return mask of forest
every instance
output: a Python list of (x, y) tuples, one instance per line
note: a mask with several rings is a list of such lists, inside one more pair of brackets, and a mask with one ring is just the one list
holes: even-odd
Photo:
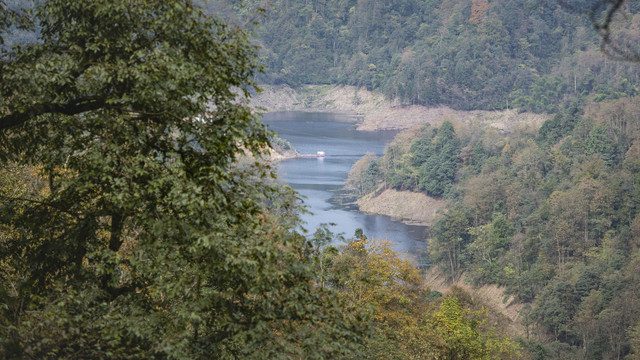
[(389, 146), (383, 157), (371, 160), (360, 178), (362, 193), (374, 191), (381, 186), (424, 193), (449, 199), (448, 209), (434, 226), (429, 245), (429, 256), (440, 271), (455, 279), (463, 273), (476, 285), (499, 284), (506, 288), (506, 295), (513, 295), (525, 305), (521, 313), (527, 334), (524, 346), (534, 359), (603, 359), (636, 358), (640, 321), (639, 291), (637, 278), (640, 255), (640, 186), (638, 180), (640, 157), (639, 106), (636, 97), (607, 102), (572, 103), (543, 124), (538, 131), (524, 130), (505, 135), (494, 129), (471, 129), (446, 121), (436, 128), (428, 124), (419, 129), (410, 130), (412, 136)]
[(522, 352), (501, 327), (499, 319), (461, 289), (444, 294), (428, 290), (418, 269), (384, 242), (357, 232), (340, 247), (327, 244), (340, 237), (323, 227), (310, 234), (299, 231), (300, 198), (291, 189), (274, 182), (275, 170), (260, 159), (268, 154), (270, 145), (287, 146), (271, 134), (245, 99), (258, 88), (254, 77), (260, 68), (259, 53), (249, 30), (189, 0), (141, 1), (117, 0), (101, 1), (46, 0), (26, 10), (14, 7), (18, 2), (0, 2), (1, 77), (0, 146), (0, 358), (7, 359), (277, 359), (478, 358), (517, 358)]
[[(601, 41), (608, 30), (565, 3), (530, 0), (417, 1), (401, 0), (275, 0), (263, 9), (258, 1), (124, 0), (38, 0), (27, 10), (16, 0), (0, 1), (0, 205), (0, 358), (137, 359), (160, 358), (287, 359), (640, 359), (640, 108), (638, 104), (638, 63), (604, 55)], [(288, 146), (268, 131), (246, 100), (263, 84), (351, 84), (384, 93), (401, 104), (444, 105), (459, 109), (499, 110), (509, 108), (553, 114), (539, 129), (525, 128), (508, 133), (449, 121), (416, 128), (367, 165), (357, 188), (361, 195), (386, 186), (449, 200), (449, 206), (432, 229), (428, 253), (434, 267), (453, 280), (463, 274), (475, 284), (499, 284), (522, 304), (523, 333), (513, 333), (510, 322), (458, 286), (443, 294), (426, 286), (420, 268), (392, 249), (388, 241), (368, 237), (360, 228), (347, 238), (323, 226), (308, 233), (299, 230), (301, 207), (298, 194), (274, 181), (275, 169), (262, 160), (271, 145)], [(632, 52), (638, 29), (637, 2), (620, 3), (613, 42)], [(614, 7), (594, 7), (598, 20)]]
[[(259, 78), (261, 82), (272, 84), (340, 84), (353, 85), (381, 92), (403, 104), (442, 105), (465, 110), (475, 109), (496, 110), (511, 108), (541, 112), (555, 113), (569, 97), (593, 96), (599, 101), (612, 100), (638, 94), (639, 71), (633, 63), (612, 61), (600, 52), (598, 36), (589, 19), (581, 11), (604, 1), (476, 0), (417, 1), (403, 0), (274, 0), (267, 10), (266, 20), (257, 28), (258, 42), (262, 47), (261, 55), (265, 60), (265, 71)], [(633, 39), (638, 37), (637, 14), (640, 7), (637, 2), (627, 1), (624, 10), (630, 15), (619, 22), (617, 34)], [(603, 7), (595, 9), (603, 14), (607, 10)]]

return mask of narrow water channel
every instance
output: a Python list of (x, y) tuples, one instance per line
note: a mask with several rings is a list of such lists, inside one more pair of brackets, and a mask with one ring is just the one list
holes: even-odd
[(394, 243), (395, 249), (413, 256), (425, 250), (427, 231), (426, 227), (406, 225), (387, 216), (366, 214), (358, 211), (356, 206), (341, 205), (336, 196), (343, 186), (351, 166), (367, 152), (382, 154), (387, 143), (392, 140), (394, 133), (388, 132), (367, 132), (357, 131), (354, 124), (346, 121), (345, 115), (328, 113), (288, 112), (267, 113), (263, 119), (270, 129), (277, 132), (281, 138), (288, 140), (300, 154), (314, 154), (318, 151), (325, 151), (325, 158), (298, 158), (281, 162), (278, 166), (278, 176), (305, 198), (304, 202), (312, 213), (301, 216), (306, 223), (305, 227), (311, 234), (322, 223), (336, 223), (331, 229), (335, 233), (342, 233), (346, 239), (352, 237), (356, 228), (362, 228), (366, 236), (389, 240)]

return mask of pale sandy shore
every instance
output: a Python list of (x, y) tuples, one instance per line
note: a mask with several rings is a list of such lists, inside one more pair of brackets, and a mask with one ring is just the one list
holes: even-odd
[(275, 86), (263, 85), (261, 93), (253, 96), (250, 102), (252, 106), (257, 107), (266, 112), (283, 111), (318, 111), (335, 112), (351, 115), (352, 120), (358, 123), (358, 129), (367, 131), (386, 130), (402, 130), (427, 123), (437, 126), (446, 120), (459, 124), (493, 127), (505, 133), (511, 132), (524, 127), (538, 128), (550, 115), (529, 113), (525, 112), (521, 113), (515, 110), (491, 111), (463, 111), (451, 109), (445, 106), (431, 107), (416, 105), (408, 105), (386, 99), (383, 95), (351, 86), (317, 85), (307, 85), (297, 89), (284, 85)]
[(367, 195), (361, 198), (357, 201), (359, 208), (362, 212), (386, 215), (412, 225), (416, 225), (431, 226), (438, 215), (439, 211), (443, 210), (447, 204), (447, 200), (433, 198), (421, 193), (406, 191), (399, 191), (392, 189), (387, 189), (380, 192), (375, 192)]

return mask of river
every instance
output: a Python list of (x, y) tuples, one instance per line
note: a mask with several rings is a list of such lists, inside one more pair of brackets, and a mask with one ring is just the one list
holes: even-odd
[(358, 211), (356, 206), (339, 204), (336, 195), (341, 189), (353, 164), (366, 153), (371, 152), (381, 156), (387, 143), (392, 140), (395, 132), (369, 132), (357, 131), (354, 124), (344, 115), (328, 113), (292, 112), (267, 113), (263, 119), (270, 129), (277, 132), (281, 138), (288, 140), (300, 154), (316, 154), (318, 150), (326, 153), (325, 158), (299, 158), (283, 161), (278, 164), (278, 176), (304, 197), (304, 201), (311, 213), (301, 215), (306, 227), (311, 235), (319, 225), (325, 223), (336, 223), (331, 229), (334, 233), (342, 233), (346, 239), (352, 237), (356, 228), (362, 228), (365, 236), (380, 239), (387, 239), (394, 243), (394, 249), (414, 257), (426, 248), (427, 227), (408, 225), (398, 221), (393, 221), (389, 216), (366, 214)]

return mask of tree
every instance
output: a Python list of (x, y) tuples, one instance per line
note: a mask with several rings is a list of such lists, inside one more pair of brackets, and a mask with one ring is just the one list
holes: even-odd
[(481, 331), (481, 327), (486, 321), (486, 310), (474, 311), (463, 308), (455, 296), (447, 296), (442, 302), (439, 310), (433, 313), (433, 318), (428, 324), (429, 328), (428, 332), (435, 346), (431, 349), (433, 358), (438, 359), (456, 360), (461, 359), (495, 359), (499, 358), (506, 359), (520, 357), (516, 347), (506, 336), (500, 337), (491, 332)]
[[(313, 247), (300, 235), (289, 230), (298, 218), (290, 216), (295, 197), (283, 197), (280, 190), (260, 179), (270, 175), (270, 170), (257, 162), (241, 166), (236, 160), (246, 152), (258, 156), (268, 144), (267, 131), (241, 97), (253, 91), (257, 57), (246, 30), (207, 15), (192, 0), (140, 1), (111, 0), (85, 1), (47, 0), (35, 7), (33, 20), (41, 26), (37, 42), (15, 47), (4, 55), (1, 65), (0, 172), (15, 179), (0, 187), (0, 308), (1, 340), (0, 357), (125, 358), (177, 357), (182, 358), (280, 358), (339, 357), (353, 350), (360, 337), (359, 314), (345, 311), (331, 291), (314, 286)], [(35, 187), (18, 192), (11, 186), (27, 178)], [(11, 175), (10, 168), (34, 170)]]
[(549, 284), (545, 290), (537, 299), (538, 303), (532, 314), (534, 316), (538, 318), (538, 322), (552, 332), (556, 340), (567, 331), (568, 325), (572, 319), (575, 312), (579, 300), (576, 293), (573, 285), (564, 281), (560, 281), (554, 284)]
[(615, 165), (618, 155), (617, 143), (609, 136), (607, 127), (600, 125), (596, 125), (590, 132), (585, 144), (585, 152), (589, 155), (595, 154), (601, 156), (602, 158), (608, 166)]
[(332, 258), (328, 271), (331, 282), (340, 292), (346, 303), (357, 308), (364, 308), (370, 311), (374, 333), (366, 342), (364, 359), (403, 359), (407, 358), (428, 359), (428, 343), (427, 334), (418, 326), (425, 314), (430, 312), (428, 292), (418, 269), (412, 261), (403, 257), (391, 248), (391, 242), (362, 236), (357, 237), (343, 247), (338, 255)]
[(469, 234), (470, 220), (466, 211), (460, 207), (452, 210), (436, 224), (435, 231), (435, 236), (431, 239), (430, 248), (431, 258), (436, 261), (442, 264), (446, 264), (446, 270), (449, 276), (455, 277), (460, 273), (464, 251), (469, 241)]
[(476, 264), (473, 273), (478, 280), (486, 282), (498, 282), (499, 278), (499, 264), (498, 260), (508, 248), (510, 244), (510, 239), (513, 234), (513, 226), (505, 216), (501, 213), (494, 213), (492, 222), (488, 224), (470, 228), (469, 233), (475, 237), (474, 241), (468, 246), (470, 254)]
[(460, 149), (459, 140), (455, 134), (452, 122), (445, 121), (437, 131), (437, 133), (428, 146), (429, 148), (428, 157), (421, 166), (419, 184), (420, 188), (430, 195), (439, 197), (445, 195), (452, 185), (454, 181), (459, 161), (458, 156)]

